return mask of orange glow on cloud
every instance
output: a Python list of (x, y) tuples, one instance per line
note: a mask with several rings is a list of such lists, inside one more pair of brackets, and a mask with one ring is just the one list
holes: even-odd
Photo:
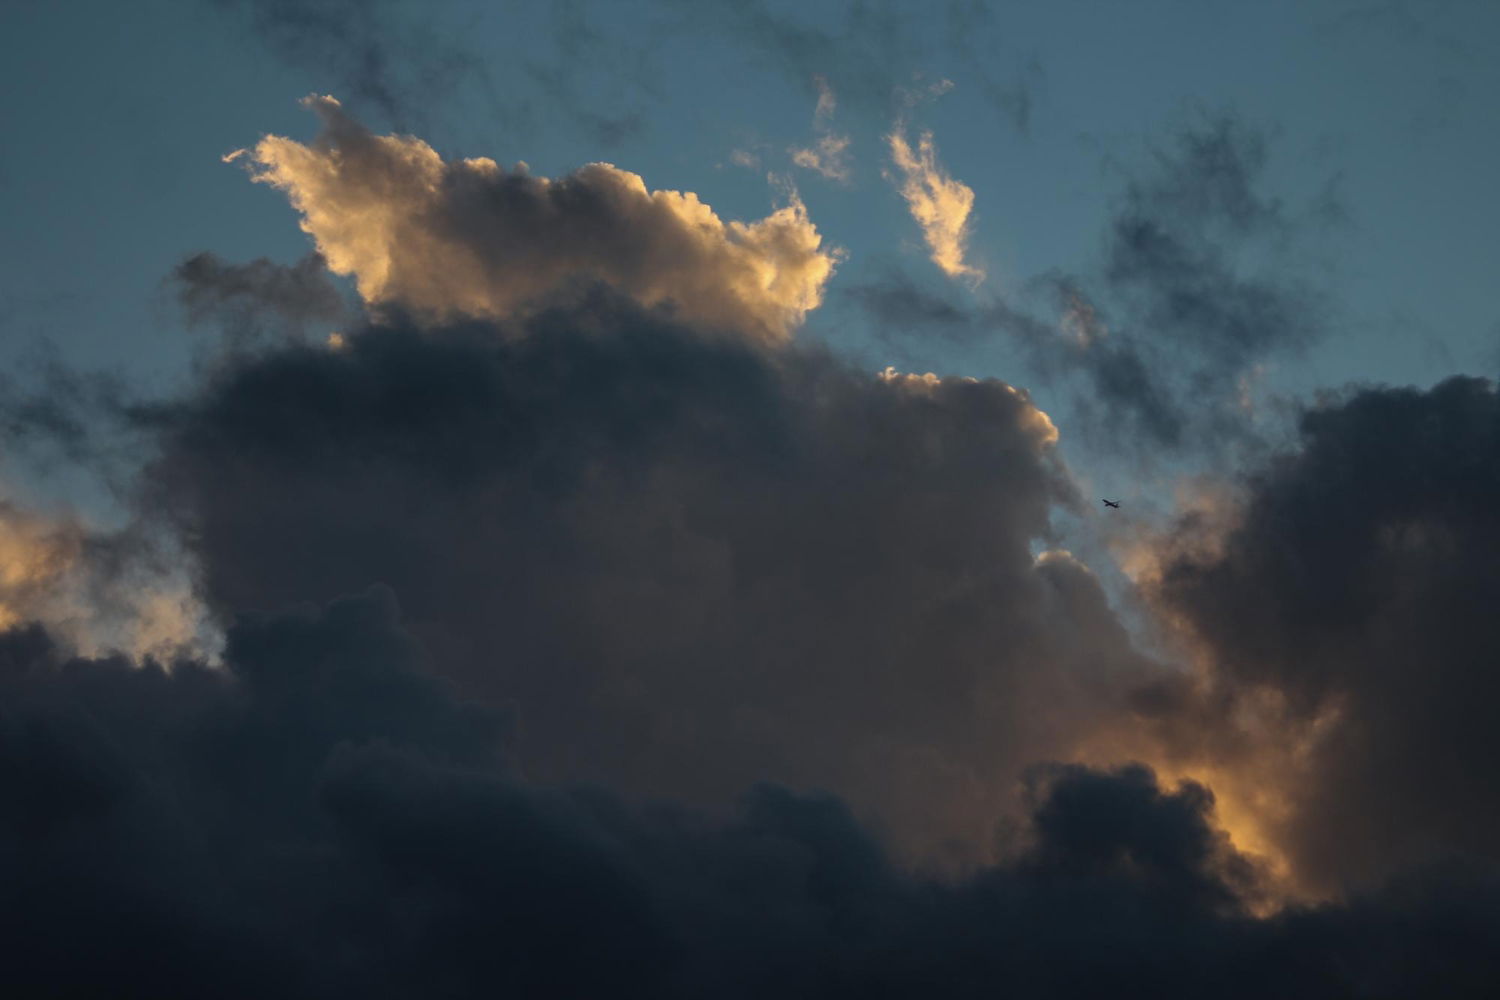
[(135, 659), (151, 656), (166, 659), (187, 651), (212, 658), (215, 641), (207, 635), (206, 617), (184, 572), (110, 553), (96, 560), (87, 528), (70, 517), (45, 517), (0, 500), (0, 631), (31, 621), (41, 623), (72, 651), (88, 657), (120, 653)]
[(413, 136), (375, 136), (346, 116), (333, 97), (309, 97), (304, 103), (322, 118), (325, 132), (310, 146), (279, 136), (266, 136), (249, 152), (253, 179), (285, 191), (333, 272), (354, 277), (361, 296), (372, 304), (390, 303), (439, 319), (463, 316), (514, 317), (583, 281), (600, 281), (647, 307), (667, 307), (689, 323), (774, 343), (789, 338), (808, 312), (817, 307), (842, 252), (827, 248), (794, 191), (782, 207), (756, 222), (724, 221), (694, 193), (648, 189), (641, 176), (605, 163), (591, 163), (556, 181), (532, 174), (522, 166), (509, 172), (488, 157), (446, 161), (429, 145)]
[(892, 159), (901, 174), (899, 190), (907, 202), (910, 213), (921, 228), (933, 262), (950, 278), (968, 278), (976, 284), (985, 278), (985, 271), (965, 261), (975, 195), (972, 188), (953, 178), (938, 164), (932, 132), (922, 132), (914, 149), (901, 128), (886, 136)]

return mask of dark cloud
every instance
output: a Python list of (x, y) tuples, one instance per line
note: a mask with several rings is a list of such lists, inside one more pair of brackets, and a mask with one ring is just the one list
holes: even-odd
[(957, 297), (945, 285), (942, 291), (923, 286), (896, 265), (878, 266), (871, 279), (860, 283), (842, 283), (837, 293), (861, 308), (874, 323), (874, 331), (889, 345), (895, 347), (915, 333), (940, 336), (958, 343), (970, 342), (992, 334), (985, 321), (988, 317), (984, 311), (974, 308)]
[(1249, 388), (1259, 363), (1294, 356), (1318, 337), (1329, 319), (1329, 306), (1322, 292), (1300, 272), (1295, 242), (1308, 222), (1263, 191), (1269, 144), (1265, 134), (1232, 114), (1206, 115), (1177, 130), (1167, 146), (1152, 150), (1152, 167), (1128, 179), (1106, 232), (1102, 292), (1093, 295), (1076, 279), (1058, 279), (1054, 292), (1065, 311), (1085, 326), (1090, 348), (1075, 354), (1111, 418), (1125, 416), (1125, 426), (1152, 446), (1223, 444), (1243, 433), (1250, 423)]
[(231, 630), (223, 668), (66, 659), (37, 627), (0, 634), (0, 874), (8, 888), (0, 907), (8, 989), (25, 996), (491, 996), (757, 997), (1008, 996), (1478, 996), (1496, 972), (1495, 876), (1471, 871), (1394, 887), (1346, 906), (1299, 911), (1260, 922), (1245, 915), (1238, 874), (1247, 865), (1211, 826), (1211, 795), (1195, 785), (1163, 790), (1143, 767), (1106, 772), (1056, 767), (1036, 776), (1027, 846), (1008, 862), (944, 884), (905, 875), (838, 800), (761, 785), (722, 820), (666, 804), (634, 806), (599, 788), (546, 788), (517, 779), (508, 751), (508, 719), (460, 701), (425, 669), (421, 648), (399, 625), (390, 593), (378, 590), (317, 609), (246, 617)]
[(232, 264), (208, 252), (201, 252), (185, 258), (173, 271), (169, 281), (191, 325), (213, 324), (233, 340), (242, 342), (254, 339), (273, 328), (301, 335), (310, 324), (337, 325), (345, 318), (346, 306), (320, 255), (312, 252), (293, 265), (282, 265), (261, 257), (244, 264)]
[[(1293, 806), (1281, 836), (1306, 877), (1327, 887), (1367, 883), (1405, 865), (1460, 851), (1493, 859), (1500, 836), (1500, 780), (1487, 764), (1500, 750), (1491, 710), (1500, 696), (1493, 664), (1500, 637), (1493, 609), (1500, 601), (1500, 536), (1494, 513), (1500, 503), (1500, 409), (1493, 383), (1458, 377), (1429, 390), (1368, 389), (1309, 411), (1302, 420), (1300, 449), (1278, 457), (1250, 480), (1241, 522), (1211, 547), (1186, 545), (1166, 563), (1156, 587), (1158, 599), (1205, 645), (1232, 706), (1271, 691), (1282, 708), (1280, 739), (1307, 743), (1296, 768), (1279, 777)], [(1194, 526), (1183, 523), (1177, 535), (1186, 540)]]
[(1272, 349), (1300, 347), (1314, 338), (1320, 318), (1320, 301), (1311, 284), (1268, 263), (1261, 268), (1247, 260), (1254, 248), (1234, 241), (1264, 236), (1274, 251), (1290, 238), (1296, 222), (1279, 202), (1257, 190), (1268, 159), (1266, 136), (1231, 115), (1209, 117), (1177, 132), (1169, 149), (1156, 151), (1156, 171), (1130, 180), (1107, 236), (1105, 276), (1114, 292), (1133, 304), (1140, 324), (1166, 349), (1188, 349), (1202, 356), (1201, 382), (1239, 371)]
[(1072, 494), (1050, 445), (1056, 432), (1025, 395), (1000, 382), (859, 373), (816, 351), (764, 349), (704, 338), (600, 293), (581, 308), (550, 312), (524, 325), (479, 324), (422, 332), (391, 325), (355, 333), (343, 349), (294, 348), (220, 368), (199, 397), (155, 413), (165, 457), (150, 469), (153, 509), (173, 511), (197, 555), (209, 603), (222, 611), (326, 599), (378, 581), (394, 587), (443, 671), (471, 693), (517, 706), (527, 767), (536, 775), (604, 780), (618, 787), (718, 803), (760, 778), (833, 788), (924, 852), (984, 853), (988, 832), (1010, 798), (1006, 783), (1030, 760), (1059, 754), (1149, 666), (1135, 654), (1088, 569), (1060, 553), (1038, 562), (1031, 546), (1048, 535), (1048, 509)]
[[(1078, 504), (1051, 422), (1023, 392), (1000, 381), (870, 372), (780, 338), (710, 336), (681, 294), (639, 295), (677, 261), (641, 261), (639, 225), (620, 225), (591, 267), (640, 266), (640, 280), (602, 287), (562, 257), (542, 292), (466, 309), (454, 293), (488, 295), (557, 217), (526, 202), (503, 241), (473, 238), (469, 274), (438, 264), (342, 341), (227, 352), (179, 399), (107, 408), (149, 452), (130, 530), (159, 532), (188, 553), (165, 582), (203, 601), (228, 634), (217, 666), (168, 643), (196, 622), (153, 600), (119, 611), (143, 641), (83, 648), (51, 608), (60, 598), (107, 612), (139, 554), (0, 503), (0, 612), (0, 931), (18, 995), (539, 996), (1483, 996), (1500, 970), (1500, 877), (1490, 728), (1500, 408), (1491, 384), (1459, 379), (1427, 393), (1370, 389), (1307, 415), (1302, 444), (1251, 479), (1243, 518), (1220, 537), (1188, 523), (1164, 540), (1146, 595), (1192, 653), (1191, 669), (1166, 669), (1137, 651), (1088, 567), (1049, 544), (1051, 512)], [(1315, 334), (1318, 299), (1248, 248), (1285, 246), (1297, 223), (1258, 190), (1262, 141), (1228, 118), (1188, 131), (1122, 194), (1097, 288), (1057, 275), (1035, 282), (1062, 319), (1050, 324), (1005, 303), (967, 310), (899, 280), (849, 293), (889, 319), (966, 337), (1000, 328), (1026, 346), (1043, 374), (1085, 380), (1086, 418), (1175, 446), (1231, 433), (1215, 423), (1252, 364)], [(310, 219), (331, 205), (391, 210), (400, 194), (355, 155), (383, 149), (432, 167), (410, 189), (441, 193), (444, 164), (425, 143), (364, 132), (322, 98), (332, 133), (310, 147), (268, 137), (257, 162), (322, 176), (318, 190), (283, 182)], [(240, 316), (322, 317), (331, 300), (315, 257), (291, 269), (196, 257), (175, 276), (189, 309), (233, 327)], [(1275, 812), (1242, 826), (1201, 782), (1164, 783), (1141, 764), (1093, 768), (1066, 761), (1130, 761), (1138, 746), (1171, 771), (1266, 783)], [(47, 407), (3, 407), (10, 437), (86, 439), (83, 392)], [(472, 214), (423, 207), (396, 239), (352, 240), (347, 252), (415, 252)], [(1243, 831), (1260, 832), (1330, 904), (1285, 906), (1277, 860), (1244, 854)], [(539, 181), (467, 160), (464, 191), (533, 190)], [(588, 184), (557, 183), (563, 205), (597, 212)], [(700, 284), (711, 298), (735, 284), (710, 267)]]

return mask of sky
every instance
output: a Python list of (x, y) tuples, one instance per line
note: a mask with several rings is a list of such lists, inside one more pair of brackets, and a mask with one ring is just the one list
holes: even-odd
[(0, 7), (0, 662), (0, 936), (17, 996), (437, 996), (1482, 996), (1500, 973), (1500, 781), (1495, 778), (1500, 536), (1500, 310), (1494, 305), (1500, 8), (1487, 2), (1136, 3), (255, 0), (10, 3)]

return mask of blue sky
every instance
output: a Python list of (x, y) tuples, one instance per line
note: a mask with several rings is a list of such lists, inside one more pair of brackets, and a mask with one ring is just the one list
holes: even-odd
[[(1098, 278), (1109, 224), (1129, 184), (1148, 178), (1179, 135), (1212, 120), (1232, 120), (1266, 149), (1253, 189), (1289, 221), (1280, 240), (1234, 251), (1247, 269), (1268, 265), (1318, 290), (1319, 334), (1304, 350), (1271, 351), (1257, 361), (1255, 392), (1298, 399), (1353, 381), (1428, 384), (1456, 371), (1491, 372), (1500, 317), (1491, 295), (1500, 207), (1489, 191), (1500, 170), (1500, 134), (1489, 95), (1500, 92), (1500, 69), (1483, 42), (1500, 31), (1500, 8), (1484, 3), (1339, 3), (721, 4), (652, 3), (362, 4), (11, 3), (5, 8), (3, 124), (0, 355), (17, 370), (48, 356), (163, 390), (182, 381), (206, 335), (188, 330), (165, 279), (186, 255), (208, 250), (229, 261), (295, 261), (311, 247), (284, 198), (219, 159), (269, 132), (308, 140), (317, 124), (296, 102), (307, 93), (331, 93), (372, 130), (409, 129), (448, 156), (484, 155), (552, 177), (599, 159), (642, 174), (649, 187), (694, 191), (724, 218), (760, 219), (795, 185), (820, 233), (847, 254), (800, 337), (823, 340), (867, 366), (999, 377), (1030, 389), (1060, 424), (1074, 462), (1096, 460), (1068, 430), (1072, 396), (1046, 381), (1002, 330), (950, 337), (919, 329), (880, 334), (849, 291), (894, 275), (961, 310), (1021, 301), (1040, 275)], [(975, 192), (969, 253), (988, 273), (977, 288), (938, 273), (894, 184), (886, 136), (900, 123), (932, 133), (941, 167)], [(846, 183), (793, 166), (789, 150), (813, 143), (819, 78), (837, 103), (825, 126), (849, 139)]]
[[(435, 43), (474, 60), (436, 88), (423, 135), (445, 152), (526, 161), (546, 175), (599, 159), (642, 173), (650, 186), (693, 190), (727, 217), (758, 218), (771, 202), (763, 171), (791, 173), (821, 230), (851, 251), (846, 275), (880, 254), (928, 281), (903, 204), (881, 176), (892, 112), (884, 96), (846, 92), (879, 71), (888, 87), (949, 78), (952, 91), (912, 112), (917, 125), (932, 129), (947, 169), (976, 190), (975, 252), (992, 261), (997, 286), (1054, 267), (1086, 267), (1118, 176), (1197, 109), (1233, 111), (1272, 137), (1266, 192), (1291, 202), (1312, 200), (1331, 182), (1349, 222), (1317, 239), (1336, 274), (1349, 328), (1314, 359), (1326, 376), (1424, 380), (1483, 357), (1500, 318), (1487, 293), (1500, 208), (1488, 190), (1500, 162), (1492, 99), (1500, 74), (1482, 42), (1500, 28), (1500, 11), (1488, 4), (1340, 4), (1090, 3), (993, 5), (957, 50), (945, 37), (955, 25), (942, 5), (893, 5), (894, 63), (872, 67), (884, 42), (849, 40), (846, 4), (769, 5), (809, 32), (826, 32), (839, 56), (822, 69), (840, 98), (834, 124), (852, 135), (853, 181), (847, 190), (790, 166), (784, 149), (810, 139), (815, 58), (778, 52), (732, 13), (665, 4), (577, 4), (577, 20), (595, 33), (581, 63), (567, 64), (553, 36), (563, 5), (393, 5), (380, 16), (394, 27), (425, 25)], [(306, 244), (281, 201), (217, 159), (267, 131), (307, 137), (316, 127), (294, 104), (306, 92), (334, 93), (375, 130), (389, 128), (382, 109), (350, 92), (342, 66), (280, 60), (238, 7), (173, 3), (7, 4), (5, 41), (4, 282), (7, 348), (44, 329), (82, 358), (171, 366), (178, 348), (173, 316), (151, 312), (156, 283), (182, 255), (206, 248), (227, 257), (294, 258)], [(555, 72), (584, 109), (638, 121), (636, 130), (607, 143), (538, 77)], [(1029, 121), (1024, 133), (983, 95), (984, 77), (1029, 93)], [(397, 34), (390, 58), (397, 77), (419, 74)], [(737, 147), (760, 152), (764, 170), (733, 168), (728, 159)], [(931, 349), (933, 365), (965, 366), (966, 359)]]

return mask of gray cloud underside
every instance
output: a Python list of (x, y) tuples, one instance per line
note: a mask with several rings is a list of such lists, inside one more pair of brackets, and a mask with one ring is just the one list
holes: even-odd
[[(1089, 573), (1067, 557), (1031, 558), (1051, 504), (1071, 501), (1046, 422), (1023, 395), (998, 382), (870, 377), (821, 354), (704, 338), (605, 293), (522, 324), (356, 330), (340, 350), (293, 344), (228, 356), (189, 398), (127, 412), (159, 445), (146, 506), (173, 517), (200, 560), (207, 600), (232, 627), (222, 670), (68, 659), (34, 626), (0, 640), (0, 765), (9, 779), (0, 824), (14, 905), (0, 910), (16, 954), (11, 981), (89, 993), (279, 992), (291, 996), (479, 994), (502, 978), (527, 995), (578, 995), (607, 980), (622, 995), (1014, 995), (1479, 996), (1495, 974), (1493, 789), (1486, 772), (1485, 651), (1492, 649), (1495, 392), (1474, 379), (1423, 392), (1368, 390), (1308, 415), (1302, 444), (1251, 481), (1246, 517), (1219, 554), (1170, 559), (1154, 599), (1193, 628), (1213, 656), (1209, 706), (1133, 652)], [(1089, 734), (1139, 718), (1173, 751), (1238, 764), (1227, 706), (1268, 686), (1286, 699), (1292, 724), (1337, 702), (1344, 720), (1301, 770), (1281, 776), (1298, 807), (1283, 833), (1302, 868), (1319, 865), (1347, 888), (1343, 903), (1255, 918), (1263, 874), (1216, 829), (1210, 793), (1194, 785), (1160, 789), (1146, 770), (1040, 766)], [(1005, 849), (941, 884), (917, 879), (889, 850), (938, 856), (1000, 824)], [(733, 802), (764, 779), (836, 792), (838, 799), (766, 788)], [(402, 595), (404, 625), (387, 590), (350, 599), (374, 580)]]
[(235, 341), (244, 343), (275, 331), (300, 335), (316, 325), (324, 327), (311, 332), (326, 333), (331, 326), (341, 325), (347, 308), (320, 255), (312, 252), (293, 265), (281, 265), (262, 257), (245, 264), (232, 264), (207, 251), (186, 257), (172, 272), (170, 283), (190, 326), (213, 326)]
[(505, 748), (512, 724), (503, 715), (466, 705), (426, 670), (419, 644), (399, 626), (390, 592), (378, 590), (315, 610), (245, 617), (231, 632), (224, 671), (181, 662), (172, 670), (60, 657), (37, 628), (0, 635), (0, 768), (8, 788), (0, 810), (1, 932), (7, 945), (6, 984), (20, 995), (285, 997), (526, 996), (718, 997), (936, 997), (1327, 996), (1475, 996), (1497, 974), (1494, 877), (1459, 871), (1336, 906), (1253, 920), (1238, 909), (1248, 867), (1209, 825), (1210, 795), (1196, 785), (1163, 792), (1146, 769), (1035, 771), (1026, 847), (1006, 863), (942, 885), (904, 875), (837, 800), (762, 785), (719, 821), (673, 805), (634, 806), (599, 788), (546, 789), (518, 780)]
[(396, 326), (360, 331), (342, 350), (292, 349), (222, 369), (200, 397), (154, 413), (165, 455), (150, 471), (154, 508), (173, 512), (199, 556), (210, 604), (222, 610), (327, 600), (377, 581), (393, 586), (440, 669), (469, 694), (516, 705), (529, 772), (720, 803), (761, 778), (836, 789), (923, 855), (980, 854), (1010, 796), (1008, 783), (1032, 760), (1065, 754), (1075, 735), (1151, 668), (1131, 650), (1090, 572), (1064, 555), (1037, 563), (1030, 545), (1047, 534), (1048, 508), (1072, 491), (1051, 449), (1053, 428), (1022, 394), (998, 381), (878, 379), (816, 352), (709, 341), (602, 294), (584, 311), (557, 311), (511, 329), (484, 324), (421, 332)]
[[(133, 513), (189, 551), (200, 597), (229, 632), (222, 667), (72, 657), (60, 629), (22, 621), (0, 635), (0, 930), (17, 995), (544, 996), (1487, 996), (1500, 972), (1492, 679), (1500, 585), (1500, 409), (1492, 383), (1461, 378), (1429, 390), (1353, 389), (1307, 412), (1295, 443), (1246, 475), (1242, 508), (1218, 536), (1187, 520), (1155, 540), (1160, 571), (1141, 584), (1159, 624), (1188, 642), (1193, 669), (1169, 669), (1138, 654), (1086, 566), (1045, 546), (1051, 511), (1078, 502), (1047, 416), (1005, 382), (863, 373), (816, 349), (705, 334), (604, 288), (581, 288), (528, 318), (440, 324), (406, 319), (399, 299), (336, 347), (281, 340), (217, 357), (185, 395), (143, 406), (79, 379), (49, 400), (5, 399), (6, 442), (70, 442), (61, 453), (93, 461), (93, 420), (112, 424), (147, 455)], [(1215, 407), (1248, 364), (1306, 343), (1318, 308), (1299, 283), (1238, 271), (1232, 246), (1291, 238), (1284, 209), (1254, 192), (1263, 149), (1235, 125), (1184, 135), (1160, 176), (1128, 185), (1105, 243), (1108, 310), (1064, 278), (1045, 285), (1074, 316), (1072, 347), (1037, 350), (1038, 366), (1083, 373), (1104, 403), (1171, 444), (1201, 391)], [(1263, 780), (1287, 805), (1264, 824), (1302, 882), (1340, 901), (1259, 915), (1275, 887), (1261, 861), (1235, 849), (1203, 785), (1161, 786), (1145, 767), (1065, 764), (1104, 747), (1130, 747)], [(203, 260), (187, 288), (223, 322), (241, 308), (319, 315), (317, 268)], [(989, 324), (1040, 341), (1056, 331), (1017, 308), (981, 317), (895, 284), (857, 291), (893, 318), (964, 334)], [(68, 542), (102, 567), (138, 557), (121, 543)], [(14, 585), (6, 600), (29, 615), (35, 592)], [(947, 862), (942, 880), (914, 873)]]
[[(1500, 784), (1487, 762), (1500, 750), (1491, 710), (1500, 694), (1492, 665), (1500, 640), (1493, 608), (1500, 593), (1500, 541), (1494, 513), (1500, 502), (1500, 406), (1492, 382), (1459, 377), (1427, 391), (1370, 388), (1304, 415), (1300, 451), (1279, 457), (1251, 479), (1243, 522), (1226, 537), (1221, 552), (1187, 551), (1166, 564), (1155, 597), (1186, 622), (1212, 653), (1218, 683), (1235, 699), (1269, 687), (1286, 700), (1293, 732), (1325, 715), (1335, 720), (1327, 737), (1314, 743), (1302, 775), (1288, 776), (1286, 791), (1297, 804), (1282, 835), (1304, 869), (1331, 885), (1367, 884), (1402, 866), (1454, 852), (1495, 858), (1500, 840)], [(1213, 742), (1214, 735), (1184, 726), (1179, 738)]]

